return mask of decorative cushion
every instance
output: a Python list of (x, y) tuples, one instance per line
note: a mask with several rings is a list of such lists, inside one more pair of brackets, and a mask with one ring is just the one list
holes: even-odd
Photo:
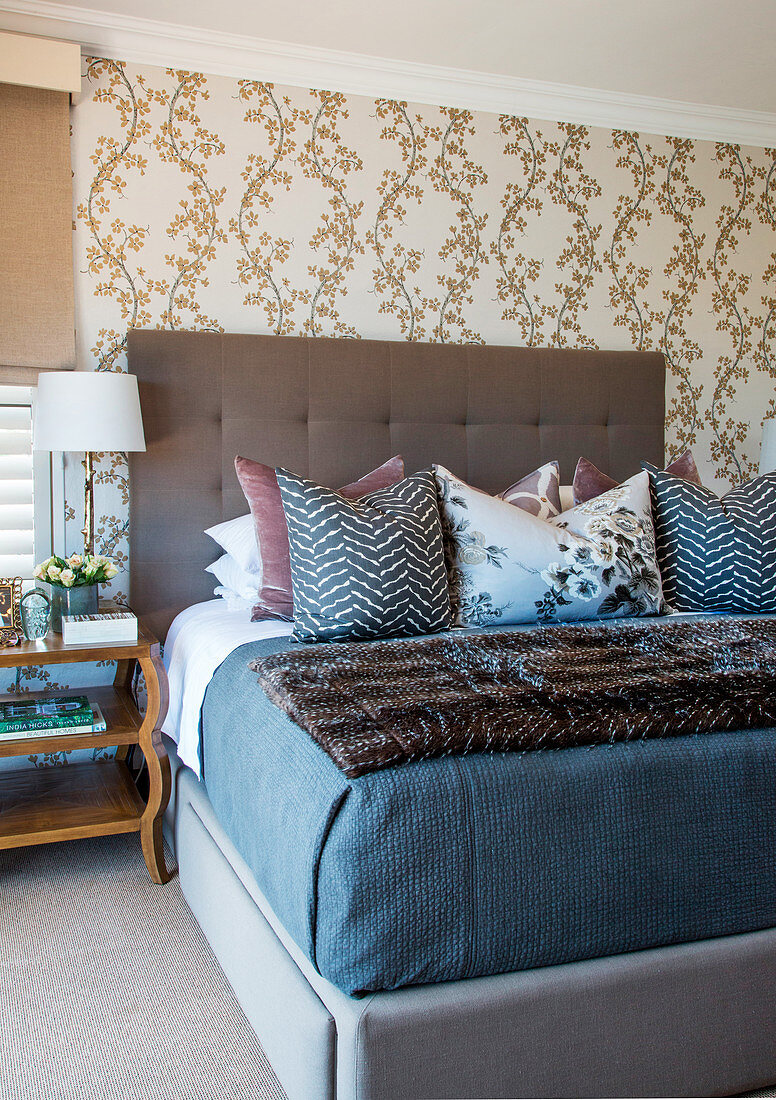
[(517, 509), (462, 482), (439, 465), (435, 469), (439, 491), (453, 609), (458, 625), (489, 625), (494, 623), (549, 622), (659, 613), (662, 602), (662, 589), (656, 560), (648, 477), (641, 473), (599, 497), (545, 521)]
[(386, 489), (378, 490), (358, 500), (349, 501), (337, 493), (279, 468), (276, 473), (288, 527), (294, 605), (294, 637), (301, 641), (355, 640), (423, 634), (450, 628), (451, 616), (435, 478), (431, 470), (423, 470)]
[(542, 466), (517, 482), (500, 494), (500, 498), (542, 519), (548, 519), (559, 514), (562, 510), (560, 496), (560, 469), (557, 461), (552, 461)]
[(677, 611), (776, 612), (776, 472), (767, 473), (731, 490), (721, 500), (707, 488), (690, 483), (645, 463), (652, 489), (658, 554), (666, 600)]
[[(618, 483), (598, 469), (592, 462), (583, 457), (578, 460), (573, 479), (574, 504), (583, 503), (615, 487)], [(666, 468), (666, 472), (698, 485), (702, 482), (691, 451), (687, 450)]]
[(215, 525), (205, 531), (236, 563), (244, 572), (254, 574), (257, 580), (256, 587), (258, 591), (261, 574), (261, 564), (255, 532), (255, 525), (251, 515), (247, 514), (238, 518)]
[[(293, 618), (293, 603), (287, 526), (274, 468), (261, 463), (238, 456), (234, 459), (236, 472), (251, 511), (254, 525), (254, 536), (261, 564), (262, 579), (252, 620), (277, 619), (289, 621)], [(351, 500), (398, 482), (404, 475), (404, 464), (401, 456), (395, 456), (359, 480), (342, 488), (339, 492)]]

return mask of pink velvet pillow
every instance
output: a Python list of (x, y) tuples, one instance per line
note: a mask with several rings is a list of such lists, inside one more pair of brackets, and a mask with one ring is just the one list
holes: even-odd
[[(618, 483), (598, 469), (595, 465), (585, 458), (580, 458), (577, 464), (573, 480), (573, 497), (575, 506), (584, 503), (616, 487)], [(666, 472), (697, 485), (703, 484), (691, 451), (687, 450), (666, 468)]]
[[(262, 568), (262, 578), (257, 603), (253, 609), (252, 621), (271, 619), (293, 620), (293, 601), (287, 526), (274, 468), (238, 455), (235, 459), (235, 469), (254, 521), (257, 542)], [(401, 456), (394, 456), (377, 469), (338, 491), (348, 499), (355, 499), (396, 483), (404, 478), (404, 463)]]

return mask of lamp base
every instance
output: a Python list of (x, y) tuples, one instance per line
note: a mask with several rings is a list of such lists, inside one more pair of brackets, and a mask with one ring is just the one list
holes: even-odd
[(84, 526), (82, 530), (84, 541), (84, 554), (94, 555), (94, 474), (93, 453), (86, 451), (84, 457), (85, 478), (84, 497)]

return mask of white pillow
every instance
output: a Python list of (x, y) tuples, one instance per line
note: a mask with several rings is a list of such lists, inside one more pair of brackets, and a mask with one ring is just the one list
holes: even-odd
[(206, 571), (214, 575), (222, 587), (242, 599), (252, 601), (252, 605), (258, 601), (259, 580), (257, 576), (242, 569), (237, 561), (228, 554), (225, 554), (206, 568)]
[(243, 612), (251, 612), (256, 603), (255, 598), (250, 600), (237, 595), (229, 589), (222, 586), (217, 586), (214, 590), (214, 595), (222, 599), (225, 603), (228, 611)]
[(243, 572), (261, 576), (262, 568), (256, 539), (254, 522), (252, 515), (248, 514), (219, 524), (205, 530), (206, 534), (222, 547), (226, 554), (231, 556)]

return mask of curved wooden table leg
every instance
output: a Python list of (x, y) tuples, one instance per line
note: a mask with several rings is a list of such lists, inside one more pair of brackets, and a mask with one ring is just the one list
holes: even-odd
[[(114, 679), (114, 686), (119, 690), (123, 690), (132, 696), (132, 691), (133, 677), (135, 665), (135, 658), (116, 659), (116, 671)], [(125, 745), (123, 746), (117, 746), (115, 759), (123, 762), (127, 760), (131, 746)]]
[(145, 717), (139, 733), (139, 742), (147, 763), (149, 778), (149, 795), (146, 808), (141, 818), (141, 837), (142, 849), (149, 872), (153, 881), (160, 884), (168, 881), (171, 876), (166, 867), (163, 847), (162, 820), (171, 792), (171, 771), (169, 759), (162, 741), (160, 728), (167, 711), (168, 701), (168, 690), (166, 673), (156, 646), (156, 654), (148, 658), (138, 658), (139, 664), (144, 674), (147, 694), (147, 707)]

